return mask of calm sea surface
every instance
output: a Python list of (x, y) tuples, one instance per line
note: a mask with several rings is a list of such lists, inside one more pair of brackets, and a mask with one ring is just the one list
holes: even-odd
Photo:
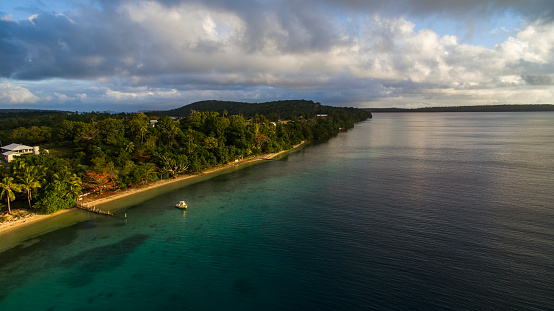
[[(373, 118), (325, 143), (312, 145), (278, 161), (268, 161), (122, 208), (117, 213), (128, 218), (89, 215), (86, 221), (39, 236), (0, 254), (0, 310), (543, 310), (554, 309), (554, 112), (534, 113), (376, 113)], [(190, 208), (185, 213), (172, 207), (180, 200), (186, 200)]]

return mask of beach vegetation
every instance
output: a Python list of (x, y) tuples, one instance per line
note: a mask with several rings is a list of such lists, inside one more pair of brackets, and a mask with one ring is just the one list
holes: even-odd
[(76, 193), (71, 192), (69, 184), (60, 180), (56, 180), (56, 181), (47, 185), (45, 190), (40, 200), (36, 204), (36, 210), (44, 214), (50, 214), (60, 210), (70, 208), (75, 206), (75, 202), (77, 197)]
[(13, 201), (20, 190), (26, 198), (28, 206), (46, 214), (75, 205), (82, 193), (95, 194), (136, 186), (150, 182), (199, 172), (213, 167), (291, 148), (303, 141), (327, 139), (342, 130), (352, 128), (355, 123), (371, 117), (371, 113), (360, 109), (325, 106), (311, 101), (300, 100), (253, 104), (217, 101), (206, 101), (195, 103), (170, 111), (156, 111), (141, 113), (110, 113), (94, 112), (78, 113), (57, 111), (49, 113), (44, 112), (0, 113), (0, 141), (34, 145), (39, 144), (42, 150), (52, 149), (51, 153), (43, 152), (39, 155), (21, 156), (4, 171), (0, 177), (4, 178), (2, 197)]
[(0, 183), (0, 188), (1, 192), (0, 194), (0, 198), (6, 198), (7, 201), (8, 213), (11, 214), (11, 209), (10, 202), (14, 200), (15, 200), (15, 192), (19, 192), (21, 191), (21, 187), (19, 184), (15, 183), (14, 178), (12, 177), (7, 176), (2, 179)]
[(31, 203), (32, 194), (36, 189), (41, 188), (44, 183), (43, 167), (39, 165), (35, 166), (29, 165), (23, 160), (16, 160), (13, 166), (14, 170), (14, 175), (16, 179), (20, 186), (21, 190), (27, 194), (27, 197), (29, 208), (32, 208)]

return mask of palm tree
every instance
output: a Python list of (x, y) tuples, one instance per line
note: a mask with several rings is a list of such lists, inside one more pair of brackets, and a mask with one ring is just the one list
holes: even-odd
[(65, 181), (68, 185), (68, 191), (65, 196), (70, 195), (74, 195), (76, 199), (76, 204), (82, 189), (82, 181), (80, 177), (79, 177), (74, 173)]
[(174, 138), (177, 133), (178, 128), (176, 124), (172, 121), (174, 120), (170, 120), (170, 121), (167, 128), (165, 130), (166, 136), (167, 134), (168, 144), (170, 146), (172, 146), (175, 141)]
[(133, 142), (129, 142), (125, 147), (125, 151), (129, 152), (127, 153), (132, 153), (134, 151), (135, 147)]
[(19, 175), (18, 180), (20, 182), (20, 186), (21, 190), (25, 190), (27, 194), (29, 208), (31, 208), (31, 202), (32, 190), (43, 187), (42, 186), (43, 179), (40, 173), (40, 168), (35, 166), (28, 166), (23, 168)]
[(170, 117), (164, 116), (158, 120), (158, 123), (156, 124), (156, 128), (160, 131), (162, 135), (162, 139), (166, 138), (168, 146), (172, 146), (175, 141), (175, 137), (178, 132), (179, 128), (176, 122), (171, 119)]
[(141, 133), (141, 144), (143, 144), (144, 140), (144, 135), (147, 130), (147, 128), (145, 124), (143, 124), (140, 129)]
[(1, 184), (0, 182), (0, 187), (2, 190), (0, 196), (0, 198), (6, 197), (7, 198), (8, 208), (8, 213), (11, 214), (10, 201), (13, 201), (15, 198), (15, 193), (13, 192), (19, 192), (21, 191), (20, 186), (19, 184), (14, 183), (14, 178), (12, 177), (3, 177)]

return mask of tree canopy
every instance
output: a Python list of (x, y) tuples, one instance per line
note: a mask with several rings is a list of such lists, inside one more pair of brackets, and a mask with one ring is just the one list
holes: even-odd
[(355, 123), (371, 117), (371, 113), (360, 109), (331, 107), (308, 101), (282, 101), (258, 104), (214, 101), (203, 101), (170, 111), (126, 114), (54, 112), (50, 114), (39, 113), (23, 115), (15, 113), (11, 118), (3, 118), (14, 127), (3, 126), (0, 130), (0, 141), (34, 145), (38, 144), (49, 150), (48, 154), (20, 156), (6, 169), (0, 170), (0, 179), (4, 178), (5, 198), (8, 191), (13, 201), (15, 192), (22, 191), (29, 205), (43, 212), (48, 213), (74, 205), (81, 191), (94, 193), (136, 186), (148, 182), (196, 172), (219, 165), (254, 156), (286, 150), (305, 140), (321, 140), (353, 127)]

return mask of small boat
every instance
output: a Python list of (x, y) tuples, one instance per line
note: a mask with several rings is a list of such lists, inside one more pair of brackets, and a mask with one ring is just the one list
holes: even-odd
[(185, 202), (184, 201), (180, 201), (179, 203), (175, 205), (176, 208), (183, 209), (187, 209), (187, 206)]

